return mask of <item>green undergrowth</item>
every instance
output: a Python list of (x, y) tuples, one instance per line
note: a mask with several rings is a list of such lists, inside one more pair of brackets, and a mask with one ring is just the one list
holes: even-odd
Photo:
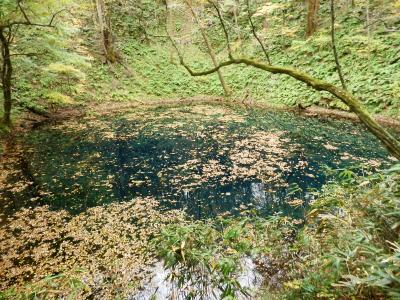
[[(208, 291), (200, 287), (207, 287), (221, 291), (221, 299), (235, 299), (241, 294), (246, 294), (250, 292), (238, 282), (238, 275), (241, 270), (240, 260), (244, 257), (252, 257), (265, 279), (264, 286), (257, 296), (261, 299), (325, 299), (399, 299), (400, 295), (400, 165), (384, 173), (357, 177), (355, 173), (344, 170), (339, 173), (339, 181), (325, 185), (317, 200), (312, 203), (304, 225), (299, 227), (298, 222), (281, 216), (275, 216), (267, 219), (255, 217), (250, 211), (248, 216), (191, 222), (167, 226), (156, 239), (155, 243), (158, 254), (172, 271), (170, 279), (178, 283), (179, 287), (186, 289), (189, 296), (198, 296)], [(280, 281), (277, 285), (269, 282), (280, 272)]]
[[(386, 26), (396, 26), (398, 22), (395, 3), (385, 3), (375, 4), (373, 15), (383, 11), (380, 17), (385, 21), (372, 23), (368, 34), (363, 17), (365, 2), (360, 2), (358, 7), (352, 9), (343, 4), (338, 5), (336, 32), (339, 56), (348, 89), (361, 99), (372, 113), (380, 113), (397, 116), (400, 105), (400, 62), (398, 49), (400, 45), (400, 32), (387, 30)], [(217, 76), (193, 77), (181, 66), (171, 45), (161, 38), (145, 43), (120, 32), (120, 48), (123, 54), (125, 67), (118, 65), (111, 68), (93, 68), (91, 78), (95, 78), (96, 89), (106, 93), (97, 96), (98, 100), (108, 99), (122, 101), (147, 97), (186, 97), (200, 95), (222, 96), (223, 92)], [(264, 37), (273, 65), (292, 66), (309, 73), (313, 76), (340, 86), (331, 45), (328, 3), (322, 3), (319, 30), (309, 39), (304, 38), (304, 21), (306, 14), (305, 6), (300, 3), (283, 3), (272, 0), (268, 32)], [(275, 104), (293, 106), (301, 103), (305, 106), (313, 104), (332, 108), (347, 109), (345, 105), (328, 94), (317, 92), (296, 80), (284, 75), (274, 75), (250, 67), (240, 66), (230, 66), (222, 70), (228, 85), (232, 91), (232, 97), (248, 103), (259, 101)], [(237, 39), (234, 28), (230, 33), (233, 48), (236, 56), (250, 57), (266, 61), (261, 49), (251, 35), (245, 10), (239, 18), (241, 39)], [(177, 43), (191, 67), (196, 70), (207, 70), (212, 66), (209, 56), (205, 53), (202, 38), (194, 34), (190, 41), (180, 45), (178, 36)], [(224, 37), (218, 25), (218, 20), (214, 19), (214, 24), (208, 33), (217, 53), (218, 61), (225, 61), (228, 57)], [(261, 29), (265, 20), (261, 17), (254, 17), (255, 24)], [(164, 35), (163, 29), (151, 27), (150, 31)], [(227, 17), (228, 27), (235, 27), (231, 22)]]
[(86, 73), (90, 69), (92, 57), (87, 53), (83, 53), (79, 45), (70, 41), (76, 41), (80, 31), (68, 22), (59, 22), (57, 29), (49, 29), (32, 32), (27, 30), (20, 32), (23, 37), (21, 42), (16, 45), (14, 52), (24, 52), (27, 48), (32, 54), (25, 56), (17, 56), (13, 59), (15, 78), (13, 82), (13, 117), (15, 121), (21, 113), (27, 110), (40, 115), (44, 115), (48, 112), (55, 111), (60, 111), (66, 107), (75, 105), (87, 100), (84, 96), (87, 83)]
[[(133, 73), (125, 77), (121, 74), (127, 71), (120, 66), (118, 76), (119, 89), (111, 89), (110, 98), (116, 100), (130, 99), (148, 95), (159, 97), (185, 97), (199, 95), (210, 95), (219, 96), (224, 95), (216, 74), (206, 77), (191, 77), (179, 63), (172, 49), (167, 45), (150, 45), (144, 46), (133, 41), (123, 45), (123, 49)], [(349, 89), (364, 102), (371, 112), (396, 115), (399, 108), (400, 98), (400, 71), (399, 64), (390, 64), (391, 58), (395, 55), (398, 37), (397, 33), (370, 43), (363, 35), (346, 38), (341, 42), (341, 48), (347, 53), (343, 55), (342, 62)], [(347, 109), (343, 104), (328, 94), (314, 91), (305, 85), (285, 75), (272, 75), (266, 72), (243, 66), (231, 66), (223, 69), (223, 73), (229, 86), (233, 92), (232, 97), (247, 102), (257, 101), (292, 106), (302, 103), (304, 105), (319, 105), (332, 108)], [(274, 64), (284, 66), (293, 66), (305, 71), (316, 77), (341, 86), (335, 68), (327, 30), (306, 41), (302, 40), (293, 40), (286, 51), (271, 54)], [(204, 70), (211, 67), (208, 57), (194, 47), (185, 47), (187, 62), (196, 70)], [(264, 60), (257, 48), (249, 44), (243, 44), (243, 55)], [(103, 69), (101, 74), (94, 74), (97, 83), (101, 88), (107, 86), (111, 88), (115, 81), (111, 81), (102, 86), (101, 76), (106, 76), (108, 70)], [(222, 51), (219, 56), (220, 61), (226, 60), (227, 54)], [(371, 52), (365, 53), (367, 46)]]
[[(48, 111), (59, 111), (66, 107), (90, 103), (115, 101), (120, 102), (158, 98), (181, 98), (201, 95), (222, 96), (223, 91), (216, 75), (193, 78), (180, 66), (173, 48), (165, 39), (157, 38), (145, 42), (123, 30), (117, 32), (117, 44), (123, 59), (121, 64), (107, 65), (102, 63), (97, 49), (98, 39), (91, 20), (84, 15), (90, 11), (75, 13), (75, 18), (71, 20), (66, 19), (59, 23), (57, 29), (24, 32), (24, 38), (14, 52), (23, 52), (27, 48), (36, 55), (15, 57), (14, 108), (15, 116), (27, 109), (41, 113)], [(395, 3), (374, 4), (372, 15), (385, 20), (373, 23), (369, 35), (365, 27), (364, 2), (360, 2), (359, 7), (352, 9), (342, 4), (338, 6), (337, 27), (337, 45), (344, 74), (349, 90), (362, 100), (372, 113), (381, 113), (396, 117), (400, 108), (400, 63), (398, 50), (400, 46), (400, 32), (387, 30), (385, 26), (395, 27), (397, 23)], [(329, 32), (329, 11), (327, 3), (322, 3), (319, 29), (313, 37), (305, 39), (304, 34), (305, 6), (300, 3), (285, 3), (271, 4), (270, 23), (265, 39), (273, 64), (296, 67), (320, 79), (340, 85), (333, 58)], [(284, 75), (273, 75), (250, 67), (231, 66), (223, 69), (223, 73), (235, 99), (248, 103), (259, 101), (275, 104), (293, 106), (301, 103), (305, 106), (314, 104), (332, 108), (347, 109), (343, 104), (326, 93), (315, 92), (305, 85)], [(237, 56), (243, 56), (266, 60), (251, 33), (245, 13), (239, 19), (242, 38), (239, 42), (231, 32), (232, 43)], [(200, 38), (194, 34), (191, 42), (181, 47), (189, 64), (195, 69), (203, 70), (212, 66)], [(224, 61), (227, 57), (223, 35), (217, 26), (213, 26), (209, 33), (216, 50), (219, 61)], [(149, 32), (164, 35), (163, 28), (148, 28)], [(254, 21), (261, 30), (264, 18), (254, 17)]]
[(301, 249), (302, 257), (299, 268), (304, 272), (302, 276), (286, 283), (286, 296), (291, 299), (349, 299), (353, 297), (360, 299), (400, 299), (400, 173), (400, 164), (383, 174), (377, 174), (367, 177), (356, 178), (348, 176), (341, 185), (326, 185), (322, 195), (312, 206), (308, 215), (307, 223), (298, 236), (294, 247)]

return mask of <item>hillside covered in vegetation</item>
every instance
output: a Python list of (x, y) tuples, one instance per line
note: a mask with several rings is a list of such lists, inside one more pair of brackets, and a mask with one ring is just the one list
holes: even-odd
[(0, 0), (0, 50), (1, 99), (0, 116), (0, 299), (400, 299), (400, 0), (390, 0)]

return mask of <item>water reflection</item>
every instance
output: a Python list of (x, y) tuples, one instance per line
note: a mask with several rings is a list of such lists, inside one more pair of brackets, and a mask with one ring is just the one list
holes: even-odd
[[(188, 299), (199, 300), (217, 300), (221, 299), (221, 291), (217, 288), (212, 287), (211, 283), (203, 282), (195, 282), (187, 286), (191, 286), (198, 291), (202, 290), (205, 297), (195, 297), (195, 298), (183, 289), (179, 288), (178, 283), (170, 280), (171, 270), (165, 269), (162, 263), (158, 261), (151, 270), (150, 280), (146, 283), (141, 291), (127, 298), (129, 300), (167, 299), (182, 300)], [(245, 295), (238, 293), (236, 299), (240, 300), (253, 299), (255, 294), (262, 285), (264, 278), (257, 270), (255, 263), (250, 257), (242, 257), (239, 261), (241, 271), (236, 277), (242, 288), (246, 289), (249, 295)], [(203, 291), (206, 287), (207, 291)]]

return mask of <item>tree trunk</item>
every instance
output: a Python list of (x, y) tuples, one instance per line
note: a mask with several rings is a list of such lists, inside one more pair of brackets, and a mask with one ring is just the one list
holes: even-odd
[(319, 8), (319, 1), (321, 0), (308, 0), (307, 19), (306, 38), (310, 37), (314, 34), (317, 29), (317, 16)]
[(247, 6), (247, 10), (249, 22), (250, 23), (253, 35), (256, 39), (261, 47), (267, 60), (269, 64), (273, 64), (271, 62), (271, 60), (266, 48), (261, 40), (258, 35), (254, 24), (252, 20), (252, 14), (250, 10), (250, 5), (249, 0), (246, 1)]
[[(200, 32), (203, 38), (208, 51), (208, 53), (210, 56), (214, 66), (216, 67), (218, 66), (218, 62), (217, 61), (216, 56), (210, 42), (204, 28), (197, 17), (196, 13), (195, 13), (193, 8), (189, 2), (190, 1), (185, 1), (188, 6), (195, 21), (198, 25), (200, 30)], [(221, 84), (224, 90), (226, 96), (230, 95), (230, 90), (226, 83), (222, 73), (221, 70), (218, 69), (217, 73)]]
[(111, 30), (110, 22), (107, 21), (106, 17), (104, 0), (94, 0), (96, 8), (96, 17), (99, 27), (104, 55), (104, 63), (114, 63), (117, 61), (117, 57), (114, 46), (114, 38), (113, 34)]
[(4, 29), (0, 28), (0, 32), (1, 52), (3, 62), (2, 63), (1, 74), (1, 78), (3, 90), (4, 104), (4, 111), (3, 118), (2, 122), (7, 126), (11, 126), (11, 118), (12, 98), (12, 94), (11, 96), (12, 90), (11, 91), (12, 83), (11, 84), (12, 77), (12, 64), (10, 55), (9, 42), (4, 33)]

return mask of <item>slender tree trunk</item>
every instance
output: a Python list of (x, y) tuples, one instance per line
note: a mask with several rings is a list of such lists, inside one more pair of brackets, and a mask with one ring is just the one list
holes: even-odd
[(321, 0), (308, 0), (307, 19), (306, 38), (310, 37), (314, 34), (317, 29), (317, 16), (319, 8), (319, 1)]
[(330, 0), (331, 8), (331, 39), (334, 57), (335, 58), (336, 68), (342, 85), (343, 89), (347, 90), (347, 88), (342, 71), (342, 69), (340, 63), (335, 41), (335, 13), (334, 0)]
[[(193, 8), (189, 2), (190, 1), (185, 1), (188, 6), (195, 21), (198, 25), (200, 30), (200, 32), (203, 38), (209, 54), (213, 63), (214, 67), (218, 67), (218, 63), (216, 57), (216, 56), (210, 42), (203, 26), (199, 20)], [(230, 95), (230, 90), (226, 83), (221, 70), (218, 70), (217, 73), (221, 84), (224, 90), (226, 96)]]
[(114, 63), (117, 61), (116, 53), (114, 47), (114, 38), (113, 34), (111, 30), (110, 22), (108, 22), (106, 16), (104, 0), (93, 0), (96, 8), (96, 19), (98, 23), (101, 37), (102, 41), (102, 46), (104, 54), (104, 62), (107, 63), (107, 62)]
[(12, 88), (12, 64), (10, 55), (9, 42), (4, 34), (4, 29), (0, 28), (0, 32), (1, 52), (2, 57), (1, 80), (3, 88), (4, 105), (3, 124), (10, 126), (11, 124), (12, 93), (11, 86)]

